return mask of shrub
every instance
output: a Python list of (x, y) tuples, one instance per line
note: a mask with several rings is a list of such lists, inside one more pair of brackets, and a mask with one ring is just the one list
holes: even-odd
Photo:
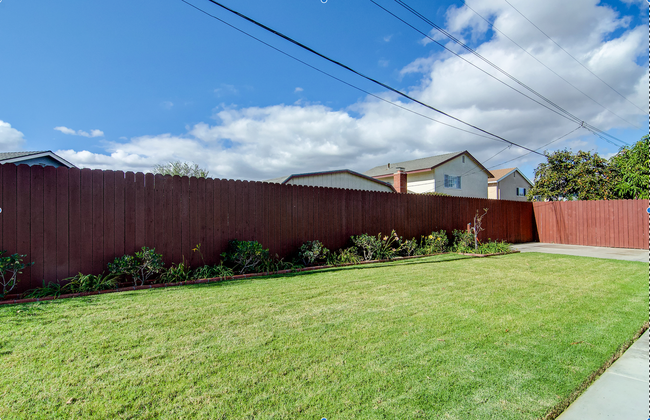
[(72, 277), (64, 279), (64, 281), (70, 281), (62, 287), (60, 292), (65, 293), (78, 293), (95, 291), (113, 289), (117, 288), (118, 284), (117, 280), (118, 276), (114, 274), (109, 274), (105, 275), (104, 273), (98, 275), (77, 273), (79, 274)]
[(301, 245), (298, 255), (299, 259), (305, 267), (319, 264), (325, 262), (329, 253), (329, 251), (320, 241), (316, 240), (314, 241), (308, 241)]
[(234, 274), (233, 270), (223, 265), (223, 263), (219, 263), (221, 264), (211, 266), (205, 265), (196, 269), (193, 273), (193, 278), (197, 279), (218, 278), (232, 277)]
[(492, 241), (488, 238), (488, 242), (481, 244), (478, 249), (478, 253), (485, 254), (489, 254), (504, 253), (511, 252), (512, 250), (511, 244), (507, 243), (504, 241)]
[(27, 255), (21, 255), (16, 253), (11, 255), (5, 256), (6, 250), (2, 250), (0, 253), (0, 273), (2, 290), (0, 294), (0, 297), (3, 297), (12, 290), (20, 280), (17, 276), (23, 272), (21, 270), (35, 263), (24, 263), (23, 260)]
[(421, 254), (432, 254), (445, 252), (447, 251), (448, 241), (447, 234), (443, 229), (438, 232), (433, 231), (430, 235), (421, 237), (421, 241), (420, 250)]
[(108, 264), (109, 273), (119, 276), (128, 276), (132, 278), (136, 286), (142, 285), (154, 274), (161, 272), (164, 265), (161, 254), (156, 254), (154, 249), (143, 247), (141, 251), (136, 252), (135, 256), (127, 255), (116, 258), (113, 263)]
[(405, 256), (409, 256), (416, 255), (421, 252), (420, 246), (419, 246), (417, 241), (414, 237), (410, 240), (402, 240), (400, 237), (400, 255)]
[(163, 283), (175, 283), (187, 281), (192, 278), (192, 271), (189, 266), (185, 263), (183, 258), (182, 262), (172, 266), (163, 273), (160, 277), (160, 281)]
[(377, 237), (366, 234), (351, 237), (351, 241), (360, 251), (359, 255), (364, 261), (394, 258), (401, 250), (402, 245), (400, 239), (393, 229), (390, 235), (382, 236), (380, 232)]
[(276, 254), (274, 258), (268, 258), (263, 261), (260, 266), (260, 272), (269, 272), (267, 273), (276, 272), (282, 270), (288, 270), (293, 269), (296, 267), (292, 262), (285, 261)]
[(469, 232), (461, 230), (453, 230), (454, 240), (453, 251), (460, 253), (470, 253), (475, 252), (474, 246), (474, 235)]
[(26, 292), (21, 297), (29, 299), (34, 298), (40, 298), (49, 296), (53, 296), (57, 297), (62, 294), (64, 294), (64, 290), (62, 285), (58, 282), (50, 282), (45, 286), (45, 280), (43, 280), (43, 286)]
[(268, 250), (263, 249), (262, 245), (256, 241), (244, 241), (230, 240), (227, 252), (221, 254), (226, 265), (230, 267), (236, 272), (240, 274), (251, 273), (258, 271), (269, 258), (269, 254)]
[(333, 266), (340, 264), (355, 264), (359, 263), (363, 259), (359, 255), (356, 247), (351, 247), (347, 248), (341, 249), (337, 252), (333, 252), (328, 255), (326, 264)]

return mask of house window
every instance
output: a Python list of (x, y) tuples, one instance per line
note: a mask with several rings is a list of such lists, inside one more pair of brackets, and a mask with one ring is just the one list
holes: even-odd
[(461, 189), (461, 177), (459, 176), (450, 176), (445, 174), (444, 176), (445, 182), (445, 188), (448, 188)]
[(462, 163), (465, 163), (465, 156), (462, 156)]
[(519, 196), (525, 196), (526, 194), (526, 189), (524, 188), (517, 188), (516, 191), (516, 195)]

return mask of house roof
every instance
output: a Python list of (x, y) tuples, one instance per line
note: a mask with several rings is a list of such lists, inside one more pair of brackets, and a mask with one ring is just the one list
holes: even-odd
[(495, 183), (499, 182), (508, 176), (516, 171), (525, 180), (532, 186), (534, 184), (516, 167), (512, 168), (507, 168), (503, 169), (491, 170), (491, 171), (494, 176), (488, 179), (488, 183)]
[(51, 151), (25, 151), (23, 152), (0, 152), (0, 163), (19, 163), (22, 161), (42, 157), (49, 157), (59, 162), (60, 164), (69, 168), (73, 168), (76, 166), (62, 158)]
[(345, 173), (365, 179), (369, 181), (383, 185), (388, 187), (395, 192), (394, 188), (391, 184), (351, 170), (347, 169), (338, 170), (317, 172), (297, 174), (290, 175), (267, 180), (265, 182), (284, 184), (288, 182), (292, 179), (314, 176), (319, 176), (332, 174)]
[(441, 165), (455, 158), (464, 154), (470, 158), (491, 177), (493, 175), (466, 150), (464, 151), (456, 152), (407, 161), (378, 166), (367, 171), (363, 174), (373, 177), (380, 177), (393, 175), (397, 167), (403, 167), (407, 173), (431, 169)]

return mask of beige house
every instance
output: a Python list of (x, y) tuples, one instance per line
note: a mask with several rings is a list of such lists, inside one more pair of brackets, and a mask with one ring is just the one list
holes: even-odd
[(371, 191), (390, 192), (392, 193), (396, 192), (390, 183), (384, 182), (351, 170), (344, 169), (339, 170), (299, 174), (295, 174), (268, 180), (264, 182), (269, 182), (290, 185), (315, 186), (349, 189)]
[(488, 179), (488, 198), (495, 199), (521, 201), (527, 201), (526, 195), (533, 184), (516, 168), (508, 168), (506, 169), (492, 170), (493, 177)]
[[(373, 168), (363, 174), (391, 184), (400, 192), (400, 188), (395, 184), (394, 179), (399, 179), (397, 172), (405, 173), (406, 189), (410, 192), (415, 193), (438, 192), (453, 196), (459, 196), (479, 198), (487, 198), (488, 180), (493, 175), (467, 151), (462, 151), (397, 163), (391, 163)], [(401, 187), (405, 187), (403, 181)]]

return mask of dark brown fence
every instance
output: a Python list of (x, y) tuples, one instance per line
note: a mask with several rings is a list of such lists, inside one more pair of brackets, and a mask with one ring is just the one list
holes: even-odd
[(206, 264), (216, 263), (231, 239), (260, 241), (273, 254), (289, 257), (304, 241), (319, 239), (331, 250), (345, 246), (351, 235), (388, 233), (394, 228), (400, 235), (410, 238), (445, 229), (450, 237), (453, 229), (463, 229), (478, 209), (489, 208), (481, 237), (518, 243), (535, 240), (532, 204), (482, 199), (442, 197), (283, 185), (258, 182), (173, 177), (129, 172), (61, 168), (6, 164), (0, 166), (1, 249), (27, 255), (27, 260), (36, 262), (31, 268), (24, 271), (18, 291), (25, 290), (78, 273), (101, 273), (115, 257), (132, 253), (144, 246), (153, 247), (163, 256), (166, 265), (184, 260), (194, 266), (202, 264), (199, 254), (191, 251), (199, 242)]
[(640, 200), (614, 200), (610, 201), (580, 201), (558, 202), (537, 202), (533, 203), (536, 226), (540, 242), (609, 247), (625, 248), (648, 249), (648, 201)]

